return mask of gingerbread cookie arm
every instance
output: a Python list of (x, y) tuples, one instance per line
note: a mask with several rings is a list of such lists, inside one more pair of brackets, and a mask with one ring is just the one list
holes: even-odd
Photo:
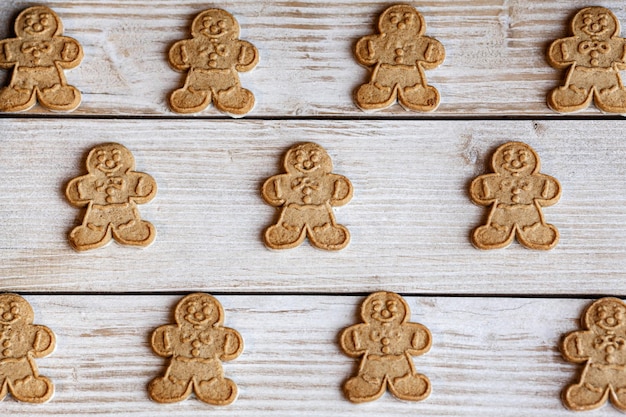
[(555, 40), (548, 49), (547, 58), (550, 65), (555, 68), (565, 68), (577, 62), (575, 57), (578, 53), (576, 50), (578, 43), (577, 37), (570, 37)]
[(355, 47), (355, 56), (360, 64), (367, 67), (374, 65), (378, 62), (378, 57), (377, 48), (380, 35), (371, 35), (360, 38)]
[(340, 346), (343, 351), (348, 355), (352, 357), (359, 357), (366, 353), (367, 349), (362, 343), (360, 335), (364, 333), (367, 324), (360, 323), (349, 327), (343, 330), (340, 336)]
[(590, 353), (593, 349), (591, 342), (593, 338), (593, 335), (591, 331), (576, 331), (568, 334), (562, 342), (561, 349), (562, 354), (567, 361), (578, 363), (586, 361), (590, 358)]
[(284, 204), (285, 200), (281, 193), (282, 186), (283, 180), (287, 178), (287, 174), (281, 174), (270, 177), (266, 180), (262, 187), (262, 191), (261, 193), (264, 200), (269, 204), (273, 206), (280, 206)]
[(442, 43), (433, 38), (422, 36), (418, 43), (417, 47), (422, 50), (422, 58), (418, 59), (416, 63), (426, 69), (432, 69), (438, 67), (445, 59), (445, 49)]
[(533, 176), (539, 177), (537, 178), (541, 180), (541, 192), (540, 197), (535, 200), (543, 207), (550, 206), (555, 204), (559, 201), (561, 194), (561, 187), (559, 181), (555, 178), (548, 175), (542, 174), (534, 174)]
[(135, 185), (132, 189), (133, 193), (130, 194), (131, 199), (138, 204), (143, 204), (152, 200), (155, 196), (157, 192), (157, 184), (153, 177), (148, 174), (140, 172), (129, 172), (128, 175)]
[(151, 345), (154, 352), (158, 355), (164, 357), (168, 357), (173, 356), (174, 352), (171, 339), (172, 333), (176, 333), (178, 328), (174, 325), (165, 325), (157, 328), (152, 334), (151, 341)]
[(477, 177), (473, 180), (470, 186), (470, 198), (475, 204), (485, 206), (491, 205), (496, 199), (495, 191), (499, 188), (498, 181), (501, 177), (497, 174), (485, 174)]
[(93, 181), (93, 178), (91, 174), (87, 174), (79, 177), (77, 177), (71, 180), (66, 187), (65, 194), (68, 201), (73, 205), (77, 207), (82, 207), (86, 205), (92, 201), (93, 197), (89, 195), (85, 195), (84, 188), (90, 189), (87, 187), (83, 187), (84, 183), (90, 180)]
[(246, 72), (252, 70), (257, 64), (259, 60), (259, 54), (257, 48), (249, 42), (245, 41), (239, 41), (239, 51), (237, 59), (237, 63), (235, 67), (237, 71), (242, 72)]
[(46, 356), (53, 352), (55, 348), (56, 340), (55, 335), (48, 327), (40, 325), (33, 325), (34, 336), (33, 345), (33, 349), (32, 353), (34, 357), (38, 358)]
[(424, 326), (418, 323), (406, 323), (401, 326), (405, 329), (410, 333), (409, 345), (406, 350), (412, 355), (421, 355), (429, 351), (432, 345), (432, 337), (430, 331)]
[(330, 204), (333, 206), (341, 206), (347, 204), (351, 199), (353, 195), (353, 187), (351, 183), (347, 177), (341, 175), (335, 174), (328, 174), (331, 176), (333, 183), (333, 193), (330, 200)]
[(175, 69), (179, 71), (183, 71), (189, 69), (191, 66), (189, 53), (188, 48), (191, 40), (182, 40), (177, 42), (170, 48), (168, 56), (168, 60), (171, 66)]
[(0, 42), (0, 68), (11, 68), (17, 64), (17, 61), (15, 60), (16, 54), (14, 50), (15, 48), (19, 48), (20, 43), (18, 39), (6, 39), (1, 41)]
[(84, 57), (84, 53), (82, 47), (79, 42), (74, 39), (70, 37), (58, 37), (57, 42), (59, 43), (61, 60), (56, 61), (61, 68), (69, 69), (77, 67), (80, 63)]
[(226, 361), (232, 360), (238, 357), (242, 352), (244, 347), (243, 340), (242, 336), (235, 330), (231, 328), (223, 327), (224, 335), (224, 352), (219, 359)]

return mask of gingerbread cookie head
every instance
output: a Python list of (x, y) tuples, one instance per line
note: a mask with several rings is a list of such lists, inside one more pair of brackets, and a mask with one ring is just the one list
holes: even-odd
[(378, 27), (381, 34), (402, 34), (402, 36), (411, 36), (416, 37), (424, 34), (426, 27), (423, 16), (414, 8), (409, 5), (403, 4), (392, 6), (385, 10), (379, 19)]
[(526, 144), (519, 142), (511, 142), (497, 149), (492, 158), (492, 167), (495, 173), (504, 176), (511, 176), (520, 177), (534, 174), (540, 170), (540, 161), (538, 156), (534, 150)]
[(220, 326), (223, 322), (224, 313), (221, 304), (213, 297), (207, 294), (201, 293), (187, 295), (177, 306), (175, 312), (175, 318), (178, 325), (185, 326), (192, 326), (195, 328), (205, 328), (215, 326)]
[(584, 315), (584, 323), (587, 328), (599, 334), (607, 333), (614, 333), (619, 330), (624, 331), (626, 323), (626, 307), (622, 301), (616, 298), (610, 298), (606, 297), (596, 301), (587, 309)]
[(405, 300), (397, 294), (390, 292), (378, 292), (372, 294), (363, 302), (361, 310), (361, 316), (364, 322), (370, 324), (374, 323), (383, 324), (392, 324), (399, 325), (407, 321), (409, 308)]
[(229, 13), (220, 9), (209, 9), (197, 15), (192, 24), (192, 34), (194, 37), (203, 36), (213, 40), (232, 40), (238, 38), (240, 30), (239, 25), (235, 18)]
[(34, 319), (34, 313), (32, 308), (28, 302), (23, 298), (15, 294), (2, 294), (0, 297), (0, 325), (12, 325), (20, 323), (25, 325), (32, 324)]
[(598, 41), (607, 40), (612, 37), (620, 35), (620, 25), (618, 20), (614, 14), (608, 9), (601, 7), (589, 7), (579, 11), (572, 20), (571, 28), (574, 35), (580, 37)]
[(130, 151), (125, 147), (116, 143), (111, 143), (98, 146), (91, 150), (87, 158), (87, 169), (89, 173), (101, 176), (109, 176), (115, 174), (123, 174), (135, 168), (135, 163), (134, 158)]
[(291, 174), (300, 175), (322, 175), (332, 172), (333, 167), (331, 158), (323, 148), (314, 143), (304, 143), (291, 148), (287, 153), (284, 160), (284, 165), (287, 172)]
[(18, 16), (15, 22), (14, 29), (17, 36), (24, 39), (29, 38), (40, 38), (47, 39), (62, 34), (63, 28), (61, 21), (57, 14), (47, 7), (43, 6), (35, 6), (24, 10)]

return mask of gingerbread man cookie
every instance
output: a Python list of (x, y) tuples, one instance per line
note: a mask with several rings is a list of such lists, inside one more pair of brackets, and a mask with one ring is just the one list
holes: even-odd
[(626, 113), (626, 90), (623, 85), (619, 71), (626, 69), (626, 39), (619, 37), (620, 31), (619, 21), (611, 11), (602, 7), (588, 7), (579, 11), (572, 20), (571, 27), (574, 36), (556, 40), (550, 45), (547, 56), (549, 64), (556, 68), (569, 68), (564, 85), (551, 91), (547, 100), (549, 106), (557, 112), (572, 112), (586, 108), (593, 99), (597, 108), (606, 112)]
[(626, 411), (626, 305), (620, 299), (608, 297), (594, 301), (586, 310), (581, 319), (585, 329), (569, 333), (562, 342), (562, 354), (567, 361), (577, 363), (585, 363), (578, 383), (568, 386), (564, 391), (562, 396), (564, 404), (572, 410), (581, 411), (594, 409), (603, 405), (609, 397), (613, 405), (622, 411)]
[(63, 70), (77, 67), (83, 58), (82, 46), (75, 39), (63, 36), (63, 27), (60, 19), (55, 12), (44, 6), (35, 6), (24, 10), (18, 16), (15, 22), (15, 32), (18, 37), (0, 41), (0, 68), (14, 68), (9, 86), (0, 89), (0, 111), (9, 112), (16, 112), (29, 109), (38, 101), (42, 106), (55, 111), (71, 111), (79, 105), (81, 98), (79, 90), (67, 83)]
[(387, 387), (394, 396), (403, 400), (418, 401), (425, 399), (431, 393), (431, 384), (427, 377), (416, 372), (411, 356), (421, 355), (429, 351), (432, 341), (431, 334), (426, 327), (418, 323), (408, 322), (411, 314), (408, 304), (400, 295), (390, 292), (376, 292), (367, 297), (361, 307), (361, 316), (364, 322), (347, 328), (340, 335), (340, 346), (347, 355), (361, 358), (358, 374), (347, 381), (344, 385), (344, 393), (349, 400), (357, 403), (376, 400), (384, 393)]
[(329, 250), (340, 250), (348, 245), (350, 238), (347, 228), (336, 223), (332, 209), (333, 206), (341, 206), (348, 203), (352, 199), (353, 187), (346, 177), (332, 173), (332, 162), (326, 151), (315, 143), (303, 143), (292, 147), (285, 155), (284, 166), (287, 173), (273, 176), (266, 180), (262, 188), (262, 196), (268, 204), (281, 208), (279, 220), (267, 229), (264, 236), (266, 245), (272, 249), (283, 249), (296, 247), (301, 244), (307, 235), (312, 245), (318, 248)]
[(148, 388), (151, 399), (161, 403), (171, 403), (183, 400), (191, 394), (192, 390), (201, 401), (216, 405), (226, 405), (233, 402), (237, 395), (237, 385), (231, 380), (225, 377), (220, 361), (227, 361), (237, 358), (243, 350), (243, 339), (236, 330), (222, 326), (225, 312), (217, 299), (205, 293), (193, 293), (180, 300), (175, 309), (176, 325), (165, 325), (158, 328), (152, 334), (152, 348), (158, 355), (172, 359), (164, 375), (151, 381)]
[(259, 56), (257, 49), (249, 42), (238, 39), (240, 28), (235, 18), (226, 11), (218, 9), (209, 9), (200, 13), (193, 21), (191, 29), (193, 38), (176, 42), (169, 51), (169, 61), (173, 68), (179, 71), (188, 71), (184, 86), (170, 94), (170, 105), (173, 111), (180, 113), (194, 113), (205, 109), (212, 101), (217, 109), (235, 117), (240, 117), (252, 110), (255, 102), (254, 94), (240, 85), (238, 73), (252, 70), (258, 62)]
[(150, 202), (157, 193), (156, 181), (148, 174), (134, 171), (135, 165), (133, 156), (128, 149), (119, 144), (111, 143), (97, 146), (90, 151), (86, 162), (88, 174), (72, 179), (66, 187), (66, 196), (69, 202), (78, 207), (87, 207), (82, 225), (73, 229), (69, 236), (70, 245), (80, 251), (101, 247), (109, 243), (112, 238), (123, 244), (139, 246), (147, 246), (152, 243), (156, 235), (156, 230), (150, 222), (142, 220), (136, 205)]
[(356, 43), (355, 56), (360, 64), (372, 69), (370, 82), (359, 87), (355, 93), (355, 102), (363, 110), (376, 110), (389, 107), (397, 100), (405, 109), (424, 112), (435, 110), (440, 103), (440, 95), (436, 88), (427, 84), (424, 70), (436, 68), (444, 61), (445, 53), (443, 45), (437, 40), (423, 35), (426, 27), (423, 16), (415, 9), (409, 5), (401, 4), (388, 7), (379, 18), (378, 29), (380, 34), (365, 36)]
[(17, 400), (22, 402), (41, 403), (48, 401), (53, 395), (54, 387), (50, 379), (40, 376), (34, 359), (44, 357), (53, 352), (55, 348), (55, 335), (50, 329), (44, 326), (33, 324), (34, 313), (28, 302), (18, 294), (0, 294), (0, 400), (4, 399), (8, 392)]
[(508, 246), (516, 235), (519, 242), (528, 248), (546, 250), (553, 248), (558, 243), (559, 233), (556, 227), (545, 222), (541, 208), (557, 203), (561, 194), (560, 184), (555, 178), (540, 173), (540, 159), (536, 152), (528, 145), (520, 142), (508, 142), (496, 149), (491, 162), (494, 173), (482, 175), (473, 180), (470, 187), (470, 199), (478, 205), (492, 206), (486, 224), (479, 227), (472, 233), (472, 242), (478, 249), (496, 249)]

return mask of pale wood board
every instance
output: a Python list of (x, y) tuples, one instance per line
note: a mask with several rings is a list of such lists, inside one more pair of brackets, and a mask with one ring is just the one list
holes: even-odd
[[(37, 360), (40, 372), (55, 381), (56, 394), (48, 404), (36, 405), (18, 403), (9, 397), (0, 404), (3, 415), (98, 416), (273, 416), (440, 416), (571, 416), (572, 412), (562, 406), (559, 395), (563, 388), (577, 379), (580, 366), (563, 361), (559, 351), (559, 341), (566, 333), (579, 329), (578, 319), (589, 299), (564, 299), (405, 297), (412, 311), (411, 321), (425, 324), (433, 334), (433, 346), (427, 354), (413, 358), (417, 370), (430, 378), (434, 390), (428, 399), (417, 403), (399, 401), (387, 393), (376, 402), (356, 405), (344, 399), (340, 386), (356, 371), (358, 362), (342, 353), (337, 342), (340, 330), (360, 321), (358, 310), (364, 296), (218, 296), (225, 310), (225, 325), (237, 329), (245, 340), (245, 349), (240, 357), (224, 364), (225, 374), (236, 382), (240, 390), (238, 399), (228, 407), (210, 406), (192, 398), (180, 403), (167, 405), (154, 403), (148, 397), (146, 387), (149, 381), (164, 372), (168, 361), (152, 353), (149, 343), (150, 334), (156, 327), (173, 321), (173, 308), (179, 296), (121, 296), (109, 295), (75, 296), (26, 296), (36, 310), (35, 322), (49, 326), (58, 336), (57, 350), (51, 355)], [(616, 416), (623, 415), (609, 405), (591, 415)]]
[[(626, 270), (626, 163), (622, 121), (613, 121), (365, 121), (57, 120), (2, 119), (3, 144), (0, 149), (4, 178), (0, 183), (0, 246), (2, 289), (20, 291), (163, 291), (196, 290), (255, 292), (365, 292), (385, 286), (388, 290), (425, 293), (504, 294), (624, 294), (624, 274)], [(564, 193), (557, 205), (543, 209), (546, 220), (559, 228), (562, 240), (553, 251), (531, 251), (516, 243), (503, 250), (481, 251), (471, 245), (469, 233), (486, 219), (488, 209), (471, 204), (468, 194), (469, 181), (488, 170), (490, 155), (497, 146), (508, 140), (523, 140), (536, 149), (542, 160), (542, 172), (560, 179)], [(263, 245), (262, 232), (276, 220), (277, 210), (262, 201), (259, 188), (266, 178), (283, 171), (281, 158), (290, 145), (307, 139), (325, 146), (334, 162), (334, 172), (347, 176), (354, 185), (354, 198), (348, 205), (335, 209), (336, 219), (353, 233), (349, 247), (339, 252), (320, 251), (305, 243), (293, 250), (271, 251)], [(69, 180), (86, 172), (84, 159), (92, 145), (118, 140), (134, 152), (137, 168), (154, 176), (160, 191), (150, 204), (139, 206), (142, 217), (156, 224), (157, 240), (144, 250), (114, 244), (79, 254), (68, 245), (67, 233), (82, 221), (83, 211), (68, 204), (62, 191)]]
[[(338, 2), (309, 0), (305, 1), (269, 1), (247, 0), (208, 2), (203, 0), (113, 1), (76, 0), (72, 1), (41, 1), (54, 9), (62, 19), (66, 35), (78, 39), (84, 47), (85, 57), (80, 67), (67, 72), (68, 81), (83, 92), (83, 102), (74, 114), (105, 115), (153, 115), (176, 116), (167, 105), (167, 96), (182, 85), (185, 75), (170, 69), (167, 60), (167, 51), (174, 42), (190, 37), (190, 24), (196, 14), (209, 7), (225, 8), (239, 20), (242, 38), (251, 41), (260, 51), (260, 62), (254, 70), (240, 75), (241, 83), (255, 93), (257, 105), (247, 117), (360, 116), (386, 117), (390, 116), (413, 117), (417, 115), (396, 106), (379, 113), (364, 113), (353, 104), (352, 93), (362, 83), (368, 81), (369, 70), (359, 65), (353, 55), (353, 46), (360, 37), (374, 33), (379, 15), (392, 2), (349, 0)], [(507, 114), (557, 116), (545, 103), (546, 94), (561, 83), (566, 72), (549, 67), (544, 56), (551, 41), (569, 35), (569, 21), (578, 9), (588, 6), (589, 2), (581, 0), (557, 0), (546, 2), (531, 0), (461, 0), (457, 1), (424, 1), (411, 3), (424, 15), (427, 26), (426, 35), (439, 39), (446, 48), (446, 60), (440, 67), (426, 72), (428, 82), (440, 90), (442, 98), (439, 110), (424, 117)], [(4, 0), (0, 17), (0, 38), (13, 37), (13, 20), (22, 9), (32, 5), (28, 0)], [(626, 22), (626, 5), (619, 2), (599, 1), (592, 4), (610, 7), (622, 22)], [(220, 113), (212, 107), (196, 117), (221, 117)], [(581, 114), (600, 115), (593, 106)], [(38, 107), (32, 113), (51, 114)], [(0, 76), (7, 77), (9, 71), (1, 71)]]

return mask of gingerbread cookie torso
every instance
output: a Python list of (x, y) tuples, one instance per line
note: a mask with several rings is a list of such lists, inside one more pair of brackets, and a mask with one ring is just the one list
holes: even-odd
[(38, 101), (42, 107), (57, 111), (72, 111), (80, 104), (81, 96), (79, 90), (67, 83), (63, 70), (77, 67), (83, 58), (82, 46), (73, 38), (62, 36), (63, 28), (60, 18), (55, 12), (44, 6), (36, 6), (24, 10), (18, 16), (15, 22), (15, 32), (18, 37), (0, 41), (0, 68), (14, 69), (9, 85), (0, 89), (0, 111), (9, 112), (16, 112), (29, 109)]
[(173, 68), (179, 71), (187, 71), (187, 77), (183, 87), (173, 92), (170, 97), (170, 106), (176, 113), (193, 113), (204, 110), (212, 101), (217, 109), (234, 117), (241, 117), (253, 109), (255, 101), (254, 94), (241, 86), (238, 73), (252, 70), (258, 62), (259, 57), (258, 50), (251, 43), (239, 39), (239, 24), (231, 14), (221, 9), (209, 9), (200, 13), (193, 21), (191, 30), (193, 38), (176, 42), (169, 50), (169, 62)]
[(46, 402), (53, 396), (54, 387), (51, 381), (46, 377), (39, 375), (34, 359), (47, 356), (55, 350), (55, 334), (47, 326), (33, 325), (34, 315), (32, 308), (26, 300), (17, 294), (0, 294), (0, 400), (4, 399), (8, 392), (16, 399), (23, 402), (40, 403)]
[(528, 248), (546, 250), (553, 248), (558, 243), (559, 235), (557, 228), (545, 222), (541, 208), (558, 203), (561, 193), (560, 183), (553, 177), (540, 173), (540, 159), (536, 152), (528, 145), (520, 142), (508, 142), (496, 149), (491, 162), (494, 173), (482, 175), (474, 179), (470, 186), (470, 197), (475, 204), (492, 207), (486, 223), (474, 230), (471, 241), (478, 249), (496, 249), (508, 246), (516, 235), (519, 242)]
[(98, 146), (92, 149), (87, 158), (87, 168), (88, 174), (72, 179), (66, 187), (66, 197), (70, 203), (78, 207), (88, 207), (82, 224), (71, 231), (69, 241), (73, 248), (80, 251), (101, 247), (109, 243), (112, 238), (123, 244), (138, 246), (147, 246), (155, 240), (156, 230), (150, 222), (142, 220), (136, 205), (150, 202), (157, 193), (156, 181), (148, 174), (134, 171), (135, 165), (134, 158), (128, 149), (119, 144), (111, 143)]
[(585, 329), (569, 333), (562, 341), (561, 349), (564, 357), (569, 362), (585, 364), (578, 382), (567, 387), (564, 391), (562, 396), (564, 404), (572, 410), (581, 411), (594, 409), (603, 405), (609, 398), (615, 407), (626, 412), (626, 305), (620, 299), (608, 297), (594, 301), (586, 310), (581, 319)]
[(437, 40), (423, 35), (426, 27), (423, 16), (415, 9), (408, 5), (395, 5), (388, 8), (381, 14), (378, 24), (379, 34), (365, 36), (356, 43), (355, 56), (360, 64), (372, 69), (369, 83), (361, 85), (355, 93), (355, 102), (363, 110), (377, 110), (391, 106), (397, 100), (405, 109), (422, 112), (435, 110), (440, 103), (440, 95), (436, 88), (427, 84), (424, 70), (435, 68), (444, 61), (445, 53), (443, 45)]
[(175, 309), (176, 325), (167, 325), (159, 327), (153, 332), (151, 342), (153, 350), (162, 357), (172, 358), (164, 375), (151, 381), (148, 388), (150, 396), (153, 400), (162, 403), (178, 402), (188, 397), (193, 391), (201, 401), (215, 405), (226, 405), (232, 403), (237, 397), (237, 385), (231, 380), (224, 377), (221, 361), (227, 361), (237, 358), (243, 350), (243, 339), (236, 330), (222, 326), (225, 312), (218, 300), (207, 294), (194, 292), (180, 300)]
[(565, 84), (551, 91), (547, 99), (548, 105), (557, 112), (573, 112), (586, 108), (592, 99), (600, 110), (613, 113), (626, 113), (626, 88), (624, 88), (619, 71), (626, 69), (626, 39), (620, 37), (620, 24), (615, 15), (608, 9), (601, 7), (589, 7), (581, 10), (575, 15), (571, 23), (571, 30), (574, 36), (556, 40), (549, 47), (547, 57), (549, 64), (556, 68), (568, 68)]
[(340, 334), (340, 347), (347, 355), (361, 358), (358, 374), (344, 383), (344, 393), (349, 400), (357, 403), (376, 400), (388, 389), (396, 397), (404, 400), (417, 401), (425, 399), (431, 393), (431, 384), (427, 377), (416, 372), (411, 356), (423, 355), (431, 348), (432, 338), (429, 330), (421, 324), (409, 322), (411, 313), (408, 305), (404, 299), (397, 294), (389, 292), (378, 292), (371, 294), (361, 305), (361, 316), (364, 322), (347, 328)]
[(307, 235), (313, 246), (327, 250), (340, 250), (348, 245), (350, 238), (347, 228), (336, 223), (332, 207), (347, 204), (352, 198), (353, 188), (349, 180), (344, 176), (332, 173), (332, 162), (326, 151), (315, 143), (303, 143), (290, 148), (284, 159), (284, 166), (287, 173), (274, 176), (266, 180), (262, 188), (262, 196), (268, 204), (281, 208), (280, 216), (276, 224), (269, 227), (264, 234), (265, 244), (272, 249), (284, 249), (296, 247), (302, 243)]

